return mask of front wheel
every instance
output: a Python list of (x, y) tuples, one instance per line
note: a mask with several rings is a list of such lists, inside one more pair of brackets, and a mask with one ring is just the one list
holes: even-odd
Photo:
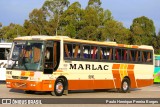
[(64, 91), (64, 81), (62, 79), (58, 79), (55, 83), (54, 92), (56, 96), (62, 96)]
[(128, 78), (124, 78), (121, 85), (121, 91), (124, 93), (126, 93), (130, 91), (130, 80)]

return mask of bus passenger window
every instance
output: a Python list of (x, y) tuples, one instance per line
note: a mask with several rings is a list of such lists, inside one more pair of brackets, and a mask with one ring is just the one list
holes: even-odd
[(129, 61), (133, 61), (137, 62), (140, 61), (140, 57), (141, 59), (140, 55), (140, 51), (136, 50), (129, 50)]
[(83, 46), (83, 58), (88, 59), (90, 59), (90, 52), (91, 54), (90, 50), (90, 46), (85, 46), (87, 45)]
[(141, 58), (140, 53), (141, 52), (137, 50), (135, 53), (135, 61), (139, 62)]
[(80, 58), (80, 46), (77, 44), (73, 44), (73, 58)]
[(151, 52), (142, 51), (142, 61), (145, 62), (152, 62)]
[(49, 69), (53, 69), (53, 47), (47, 47), (45, 53), (45, 68)]
[(98, 53), (97, 54), (98, 51), (96, 46), (91, 46), (91, 55), (92, 59), (98, 59), (97, 55)]
[(147, 62), (152, 62), (151, 52), (148, 52), (147, 55)]
[(121, 49), (115, 49), (115, 60), (121, 60)]
[(101, 47), (100, 50), (100, 59), (106, 59), (107, 55), (107, 51), (105, 47)]
[(113, 48), (107, 48), (107, 52), (109, 52), (108, 57), (109, 55), (109, 59), (107, 60), (113, 60)]
[(73, 53), (72, 44), (64, 44), (64, 57), (71, 58), (72, 58)]
[(126, 61), (127, 59), (127, 50), (123, 49), (116, 49), (115, 52), (115, 60), (117, 60), (122, 61), (122, 60)]

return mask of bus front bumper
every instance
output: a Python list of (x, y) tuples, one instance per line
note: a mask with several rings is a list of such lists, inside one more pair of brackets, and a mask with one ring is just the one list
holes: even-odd
[(38, 81), (34, 81), (20, 80), (16, 80), (8, 79), (7, 78), (6, 83), (7, 88), (19, 89), (23, 90), (38, 91), (53, 91), (54, 89), (54, 82), (56, 81), (52, 80), (48, 80)]

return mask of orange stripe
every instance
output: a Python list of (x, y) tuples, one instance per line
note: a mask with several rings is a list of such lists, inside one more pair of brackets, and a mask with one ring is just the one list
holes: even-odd
[(68, 80), (68, 84), (69, 84), (68, 90), (82, 90), (97, 89), (113, 89), (114, 87), (114, 85), (113, 80)]
[(28, 76), (34, 76), (34, 72), (30, 72), (30, 75)]
[(152, 85), (153, 83), (153, 79), (137, 79), (137, 83), (138, 87), (142, 87)]
[(133, 70), (134, 69), (134, 65), (130, 65), (132, 64), (128, 65), (128, 69), (132, 69)]
[(134, 45), (133, 44), (132, 48), (138, 48), (138, 46)]
[(112, 70), (114, 80), (115, 84), (115, 88), (120, 88), (121, 86), (121, 79), (120, 75), (119, 70)]
[(124, 47), (124, 44), (118, 44), (119, 47)]
[(56, 70), (56, 72), (64, 72), (61, 70)]
[(131, 84), (131, 88), (136, 88), (137, 87), (134, 73), (134, 65), (128, 65), (127, 71), (128, 73), (128, 75), (130, 79)]
[(21, 76), (25, 76), (25, 71), (21, 71)]
[(113, 79), (115, 83), (115, 88), (120, 88), (121, 86), (121, 77), (119, 72), (120, 64), (113, 64), (113, 65), (112, 69)]
[(120, 65), (121, 64), (113, 64), (112, 69), (119, 69)]

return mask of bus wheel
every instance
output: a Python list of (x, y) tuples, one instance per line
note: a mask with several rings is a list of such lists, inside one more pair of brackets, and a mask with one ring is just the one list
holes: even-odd
[(124, 78), (121, 85), (121, 92), (125, 93), (129, 92), (130, 88), (130, 82), (128, 78)]
[(34, 94), (36, 92), (34, 91), (25, 91), (26, 94)]
[(64, 81), (62, 79), (58, 79), (57, 81), (56, 79), (54, 90), (54, 92), (56, 96), (62, 96), (64, 91)]

